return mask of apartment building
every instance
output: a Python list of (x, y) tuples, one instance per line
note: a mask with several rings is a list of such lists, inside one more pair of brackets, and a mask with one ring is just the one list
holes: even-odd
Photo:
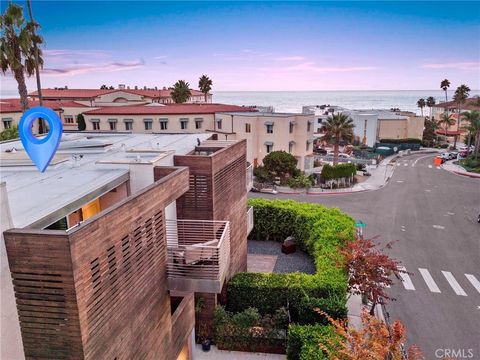
[[(78, 127), (76, 120), (77, 115), (88, 109), (88, 107), (76, 102), (67, 100), (63, 101), (54, 101), (47, 100), (43, 102), (43, 106), (50, 108), (56, 112), (62, 121), (63, 125), (66, 130), (76, 130)], [(24, 112), (19, 99), (0, 99), (0, 113), (1, 119), (0, 128), (0, 132), (14, 125), (18, 126), (20, 119)], [(39, 102), (35, 100), (36, 101), (29, 100), (29, 107), (39, 106)], [(34, 134), (38, 134), (38, 122), (35, 122), (32, 131)]]
[(247, 161), (255, 166), (261, 165), (264, 157), (273, 151), (285, 151), (290, 153), (296, 157), (298, 161), (298, 166), (301, 170), (310, 169), (313, 165), (313, 155), (314, 126), (313, 128), (314, 119), (313, 115), (309, 114), (285, 113), (263, 112), (252, 112), (245, 111), (241, 112), (222, 112), (216, 113), (215, 118), (214, 130), (218, 135), (220, 139), (246, 139), (247, 143)]
[[(54, 89), (42, 89), (42, 96), (44, 100), (63, 101), (69, 100), (75, 101), (87, 106), (93, 107), (112, 106), (141, 105), (153, 103), (166, 104), (170, 104), (174, 102), (171, 96), (171, 90), (166, 88), (161, 89), (155, 88), (151, 89), (146, 87), (140, 89), (136, 87), (132, 89), (123, 85), (119, 85), (118, 89), (70, 89), (66, 88)], [(191, 96), (186, 103), (212, 103), (212, 95), (208, 93), (205, 100), (205, 94), (198, 90), (191, 89)], [(38, 100), (38, 91), (28, 94), (34, 100)]]
[[(60, 147), (46, 172), (40, 174), (22, 151), (6, 152), (12, 146), (21, 149), (21, 143), (4, 143), (0, 145), (1, 163), (2, 257), (1, 359), (37, 358), (60, 359), (191, 359), (195, 322), (209, 324), (213, 316), (213, 309), (226, 281), (237, 272), (246, 270), (247, 234), (252, 225), (252, 212), (247, 209), (246, 200), (248, 188), (251, 184), (251, 169), (247, 170), (246, 141), (214, 141), (211, 134), (179, 134), (175, 135), (73, 133), (64, 135)], [(195, 298), (202, 298), (204, 305), (202, 311), (196, 314), (194, 308)]]

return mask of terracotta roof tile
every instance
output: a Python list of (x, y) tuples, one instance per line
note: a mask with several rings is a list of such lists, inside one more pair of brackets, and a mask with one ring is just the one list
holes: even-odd
[[(20, 99), (0, 99), (0, 113), (11, 113), (24, 112), (20, 103)], [(84, 105), (73, 101), (56, 101), (44, 100), (42, 105), (52, 109), (57, 110), (68, 107), (88, 107)], [(39, 106), (39, 101), (28, 100), (29, 107)]]

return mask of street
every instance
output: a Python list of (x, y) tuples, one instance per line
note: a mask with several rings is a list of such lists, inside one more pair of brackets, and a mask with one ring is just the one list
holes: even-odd
[(330, 207), (336, 207), (367, 224), (363, 234), (367, 237), (379, 236), (381, 243), (396, 241), (390, 253), (392, 257), (398, 259), (410, 274), (404, 277), (404, 282), (397, 281), (388, 291), (397, 300), (386, 305), (392, 321), (398, 318), (407, 326), (409, 344), (414, 343), (420, 346), (426, 359), (438, 359), (449, 356), (458, 359), (480, 359), (480, 226), (477, 222), (477, 217), (480, 212), (480, 180), (459, 176), (432, 165), (434, 155), (417, 154), (398, 159), (393, 176), (385, 187), (375, 191), (341, 195), (270, 195), (251, 193), (250, 196), (320, 203)]

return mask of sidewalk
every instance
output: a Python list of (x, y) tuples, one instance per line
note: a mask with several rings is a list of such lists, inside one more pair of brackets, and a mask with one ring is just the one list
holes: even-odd
[(211, 346), (211, 350), (208, 352), (203, 352), (200, 345), (197, 344), (193, 350), (193, 360), (208, 360), (212, 359), (219, 360), (278, 360), (286, 360), (286, 355), (264, 353), (260, 353), (242, 352), (234, 351), (218, 350), (215, 346)]
[(441, 168), (450, 172), (458, 175), (465, 176), (473, 178), (480, 178), (480, 174), (476, 173), (469, 172), (467, 171), (462, 167), (452, 163), (456, 160), (450, 160), (452, 161), (448, 161), (441, 165)]

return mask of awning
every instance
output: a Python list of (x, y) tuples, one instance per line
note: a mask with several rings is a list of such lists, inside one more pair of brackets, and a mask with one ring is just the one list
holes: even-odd
[(268, 125), (274, 125), (273, 121), (265, 121), (265, 123), (263, 124)]
[(189, 120), (189, 118), (180, 118), (180, 122), (188, 122)]
[(294, 145), (297, 143), (295, 141), (291, 140), (290, 142), (289, 140), (289, 145)]
[(294, 121), (290, 121), (290, 125), (294, 125), (297, 123)]
[(145, 122), (153, 122), (153, 119), (149, 118), (146, 118), (142, 120)]
[(201, 122), (205, 119), (201, 118), (195, 118), (194, 120), (197, 122)]
[(133, 119), (124, 119), (124, 122), (127, 123), (132, 123), (133, 121)]
[(168, 118), (161, 118), (160, 117), (159, 122), (163, 123), (161, 122), (166, 123), (168, 122)]
[(263, 143), (265, 144), (264, 145), (268, 146), (272, 146), (275, 144), (273, 142), (267, 141)]
[(113, 119), (108, 119), (108, 122), (111, 123), (115, 122), (116, 124), (117, 120), (118, 119), (115, 119), (111, 118)]
[(95, 123), (99, 123), (100, 121), (100, 119), (90, 119), (91, 122)]

